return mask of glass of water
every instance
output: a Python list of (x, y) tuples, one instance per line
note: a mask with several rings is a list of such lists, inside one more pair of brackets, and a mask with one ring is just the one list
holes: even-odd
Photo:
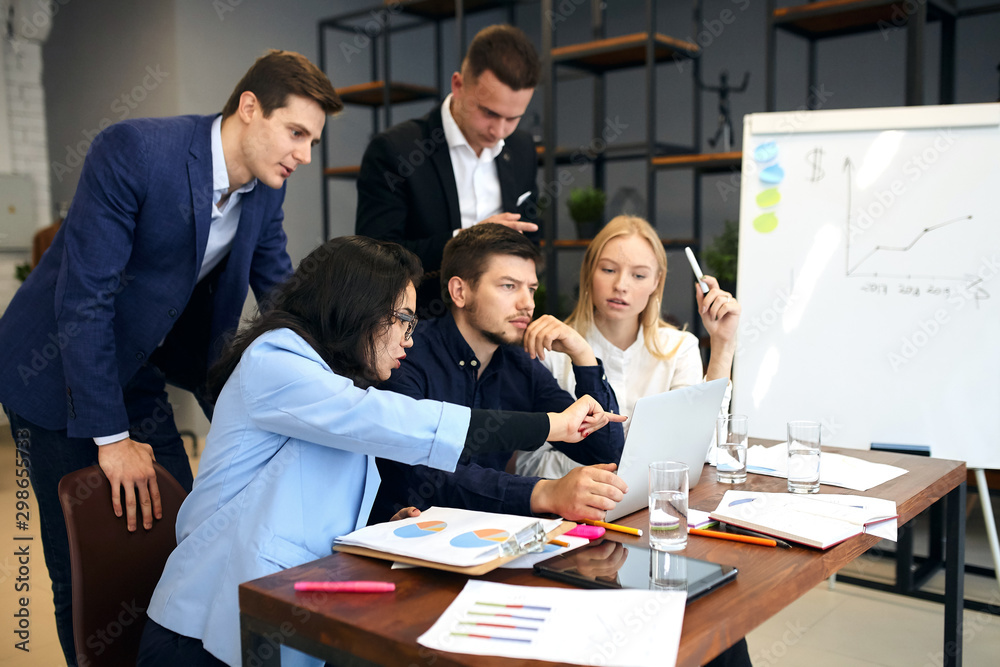
[(684, 549), (687, 543), (688, 485), (688, 465), (679, 462), (665, 461), (651, 463), (649, 467), (649, 542), (653, 549), (668, 551), (678, 551)]
[(721, 483), (737, 484), (745, 482), (747, 475), (748, 417), (744, 415), (729, 414), (724, 416), (719, 416), (717, 420), (717, 460), (716, 464), (717, 480)]
[(792, 421), (787, 423), (788, 470), (788, 491), (794, 493), (817, 493), (820, 489), (820, 459), (821, 423), (809, 421)]
[(686, 591), (688, 583), (687, 558), (683, 556), (655, 549), (650, 549), (650, 571), (649, 590)]

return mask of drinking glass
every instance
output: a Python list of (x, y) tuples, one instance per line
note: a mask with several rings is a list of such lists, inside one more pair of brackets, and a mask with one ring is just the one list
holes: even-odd
[(719, 416), (717, 420), (717, 461), (716, 466), (717, 478), (720, 483), (736, 484), (745, 482), (747, 474), (746, 462), (748, 442), (748, 417), (744, 415), (731, 414), (723, 416)]
[(688, 477), (688, 466), (683, 463), (671, 461), (651, 463), (649, 467), (649, 545), (654, 549), (669, 551), (677, 551), (685, 548), (687, 541)]
[(788, 471), (788, 491), (794, 493), (818, 493), (820, 488), (820, 462), (821, 424), (813, 421), (792, 421), (787, 423)]

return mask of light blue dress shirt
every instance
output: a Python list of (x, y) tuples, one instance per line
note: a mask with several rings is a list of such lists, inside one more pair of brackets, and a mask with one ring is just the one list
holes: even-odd
[[(214, 267), (218, 265), (230, 250), (237, 231), (242, 209), (242, 195), (253, 190), (257, 182), (256, 177), (234, 191), (220, 210), (218, 203), (228, 190), (230, 186), (228, 173), (221, 136), (222, 115), (218, 115), (212, 123), (210, 133), (212, 164), (213, 188), (213, 199), (211, 209), (211, 221), (207, 243), (197, 280), (201, 281)], [(130, 436), (127, 430), (114, 435), (94, 437), (94, 442), (99, 446), (115, 443)]]
[[(201, 639), (209, 652), (231, 665), (241, 665), (237, 585), (330, 554), (334, 537), (353, 531), (364, 491), (368, 455), (453, 471), (463, 448), (471, 415), (469, 408), (432, 401), (420, 401), (377, 389), (360, 390), (348, 379), (336, 374), (302, 338), (285, 328), (263, 334), (250, 345), (220, 394), (193, 490), (180, 509), (176, 526), (178, 545), (169, 558), (147, 611), (158, 624), (183, 635)], [(316, 665), (320, 662), (283, 646), (282, 665)]]
[(213, 122), (211, 132), (213, 184), (213, 199), (211, 209), (212, 219), (204, 257), (199, 272), (198, 281), (204, 278), (225, 256), (229, 252), (239, 224), (242, 207), (242, 195), (253, 190), (257, 182), (255, 177), (233, 192), (221, 208), (217, 205), (230, 187), (229, 176), (221, 136), (221, 128), (222, 118), (220, 114)]

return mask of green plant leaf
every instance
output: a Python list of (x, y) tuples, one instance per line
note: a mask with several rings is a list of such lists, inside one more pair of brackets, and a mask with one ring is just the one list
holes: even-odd
[(723, 288), (729, 291), (735, 291), (737, 268), (739, 230), (737, 222), (726, 220), (724, 224), (724, 229), (705, 249), (702, 256), (710, 274), (717, 278)]

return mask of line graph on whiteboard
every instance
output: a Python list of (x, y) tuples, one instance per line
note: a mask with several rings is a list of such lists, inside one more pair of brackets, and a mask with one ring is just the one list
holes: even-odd
[[(867, 205), (859, 205), (857, 199), (854, 162), (848, 156), (842, 164), (846, 182), (846, 226), (845, 277), (872, 281), (864, 290), (885, 293), (886, 286), (875, 281), (892, 279), (906, 281), (930, 281), (934, 283), (953, 283), (978, 303), (992, 297), (983, 286), (983, 278), (969, 271), (972, 262), (953, 251), (970, 235), (978, 221), (975, 215), (956, 210), (954, 216), (941, 220), (926, 220), (916, 211), (903, 216), (886, 216), (885, 212), (898, 195), (888, 189), (870, 194)], [(899, 292), (919, 295), (919, 288), (910, 287)], [(879, 233), (870, 233), (876, 218), (881, 226)], [(949, 290), (931, 285), (930, 290)], [(961, 208), (957, 200), (955, 206)]]

